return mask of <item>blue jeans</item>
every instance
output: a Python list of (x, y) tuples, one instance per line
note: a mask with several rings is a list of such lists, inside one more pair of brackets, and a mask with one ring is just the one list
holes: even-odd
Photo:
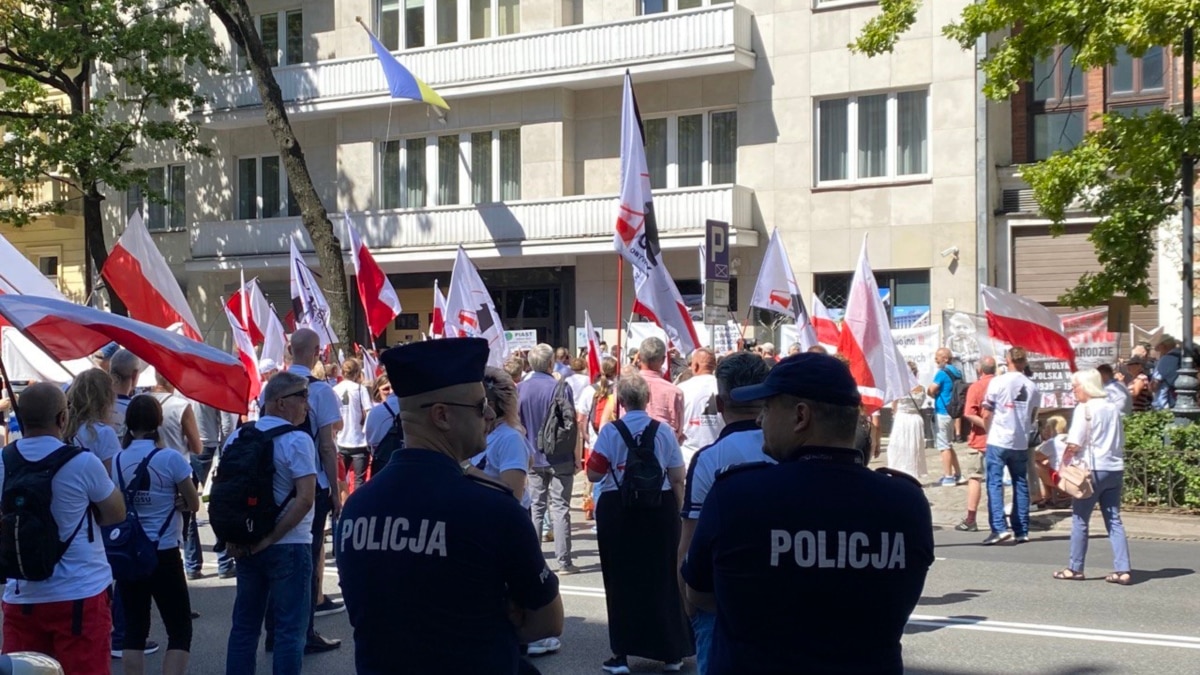
[[(186, 514), (187, 519), (184, 541), (184, 558), (185, 570), (189, 572), (200, 572), (203, 565), (203, 553), (198, 531), (197, 514)], [(189, 459), (193, 470), (193, 478), (198, 487), (206, 483), (212, 466), (213, 459), (203, 459), (194, 455)], [(233, 559), (223, 550), (217, 554), (218, 566), (218, 572), (224, 574), (233, 568)], [(207, 447), (204, 455), (209, 455)]]
[(697, 609), (691, 619), (695, 639), (696, 651), (697, 671), (698, 675), (706, 675), (707, 671), (709, 656), (715, 624), (716, 614)]
[(1094, 491), (1092, 496), (1085, 499), (1073, 500), (1072, 507), (1073, 514), (1070, 542), (1070, 569), (1079, 572), (1083, 572), (1088, 545), (1089, 521), (1092, 512), (1098, 501), (1113, 551), (1114, 564), (1113, 569), (1119, 572), (1127, 572), (1131, 571), (1127, 539), (1119, 511), (1123, 482), (1123, 471), (1093, 471), (1092, 476)]
[(990, 526), (992, 534), (999, 534), (1008, 530), (1004, 510), (1004, 497), (1003, 474), (1006, 467), (1011, 475), (1014, 493), (1013, 506), (1011, 516), (1011, 529), (1016, 536), (1029, 535), (1029, 499), (1028, 470), (1029, 453), (1027, 449), (1009, 449), (988, 444), (985, 455), (985, 464)]
[(273, 657), (273, 675), (300, 675), (311, 604), (311, 577), (312, 571), (311, 548), (308, 544), (276, 544), (255, 555), (237, 559), (237, 590), (227, 648), (226, 675), (254, 675), (259, 637), (270, 597), (275, 626)]

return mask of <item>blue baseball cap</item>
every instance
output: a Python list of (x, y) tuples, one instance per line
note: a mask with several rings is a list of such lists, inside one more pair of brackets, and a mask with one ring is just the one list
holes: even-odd
[(806, 352), (786, 357), (772, 368), (764, 381), (760, 384), (736, 388), (730, 391), (731, 398), (738, 402), (747, 402), (764, 399), (779, 395), (786, 395), (841, 406), (860, 406), (861, 400), (857, 385), (847, 366), (837, 358), (823, 354)]
[(110, 342), (95, 352), (91, 357), (98, 360), (110, 360), (116, 352), (120, 349), (119, 345), (115, 342)]

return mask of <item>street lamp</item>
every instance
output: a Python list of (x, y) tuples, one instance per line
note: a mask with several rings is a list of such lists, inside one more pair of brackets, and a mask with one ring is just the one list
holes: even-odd
[[(1193, 357), (1193, 305), (1194, 207), (1195, 158), (1185, 149), (1182, 159), (1181, 175), (1182, 189), (1182, 306), (1183, 319), (1182, 334), (1182, 361), (1175, 384), (1177, 397), (1174, 409), (1177, 424), (1189, 424), (1200, 418), (1200, 409), (1197, 405), (1197, 389), (1200, 385)], [(1194, 112), (1194, 86), (1193, 81), (1194, 59), (1194, 32), (1191, 26), (1185, 29), (1183, 43), (1183, 111), (1182, 120), (1185, 126), (1190, 126)]]

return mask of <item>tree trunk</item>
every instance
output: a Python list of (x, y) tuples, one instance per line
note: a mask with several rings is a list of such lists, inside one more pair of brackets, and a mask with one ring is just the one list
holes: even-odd
[[(94, 273), (99, 274), (108, 258), (108, 250), (105, 240), (101, 205), (104, 198), (93, 183), (84, 194), (83, 202), (84, 237), (87, 253), (91, 258), (94, 266)], [(122, 300), (110, 286), (106, 284), (107, 291), (110, 303), (110, 311), (121, 316), (128, 316), (128, 311)], [(86, 286), (91, 287), (91, 278)]]
[(206, 4), (224, 25), (235, 43), (241, 47), (247, 58), (263, 105), (266, 121), (278, 145), (290, 188), (300, 207), (302, 222), (313, 243), (321, 271), (321, 283), (331, 310), (332, 328), (343, 345), (353, 344), (350, 301), (344, 264), (339, 241), (335, 235), (332, 224), (312, 182), (301, 146), (290, 125), (279, 88), (256, 31), (246, 0), (204, 0)]

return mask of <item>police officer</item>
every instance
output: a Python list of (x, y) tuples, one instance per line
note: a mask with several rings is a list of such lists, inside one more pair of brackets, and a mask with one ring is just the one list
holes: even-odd
[(737, 402), (762, 401), (761, 423), (765, 453), (779, 462), (777, 467), (763, 463), (737, 466), (719, 476), (707, 497), (682, 571), (689, 603), (718, 614), (709, 657), (709, 675), (761, 673), (838, 672), (903, 673), (900, 639), (907, 619), (919, 599), (933, 555), (931, 512), (918, 482), (902, 475), (869, 471), (853, 446), (860, 405), (858, 389), (847, 367), (831, 356), (805, 352), (782, 360), (761, 384), (733, 389), (731, 396)]
[(527, 513), (506, 487), (464, 474), (462, 463), (486, 448), (486, 425), (493, 417), (482, 382), (490, 347), (484, 339), (466, 338), (420, 342), (392, 348), (380, 356), (399, 400), (406, 447), (396, 452), (387, 466), (349, 498), (333, 534), (340, 581), (354, 634), (356, 667), (360, 675), (411, 673), (516, 673), (521, 666), (518, 645), (562, 634), (563, 610), (556, 577), (546, 566), (538, 539)]

